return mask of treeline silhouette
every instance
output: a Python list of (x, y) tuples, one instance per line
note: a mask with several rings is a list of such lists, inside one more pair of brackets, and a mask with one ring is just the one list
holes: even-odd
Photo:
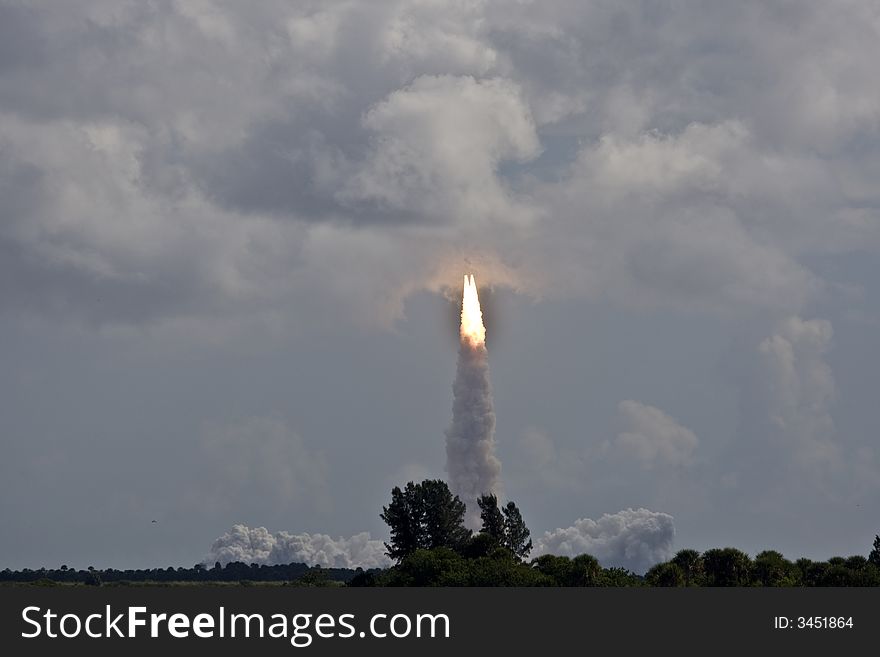
[(274, 582), (287, 582), (321, 586), (345, 584), (363, 571), (358, 569), (311, 567), (303, 563), (293, 563), (282, 565), (265, 565), (231, 562), (223, 566), (218, 562), (212, 567), (208, 568), (201, 564), (197, 564), (191, 568), (178, 567), (143, 569), (96, 569), (92, 567), (78, 570), (64, 565), (57, 569), (25, 569), (14, 571), (7, 569), (0, 571), (0, 583), (33, 583), (46, 585), (57, 583), (95, 585), (108, 584), (163, 583), (175, 582), (200, 583), (235, 582), (239, 583)]
[(477, 500), (483, 527), (476, 533), (464, 526), (465, 504), (450, 491), (446, 483), (438, 479), (393, 488), (390, 504), (382, 509), (381, 517), (389, 526), (390, 539), (385, 552), (395, 563), (390, 568), (366, 570), (358, 569), (310, 567), (305, 564), (263, 565), (234, 562), (209, 568), (199, 564), (191, 568), (161, 568), (138, 570), (47, 568), (0, 571), (0, 583), (29, 583), (46, 586), (61, 583), (92, 585), (154, 583), (215, 583), (234, 582), (245, 584), (281, 582), (299, 586), (462, 586), (657, 587), (776, 587), (880, 586), (880, 535), (876, 536), (869, 556), (834, 557), (825, 562), (802, 558), (792, 562), (775, 550), (762, 551), (753, 558), (732, 546), (701, 551), (682, 549), (671, 560), (654, 565), (643, 576), (620, 567), (603, 568), (596, 558), (586, 553), (575, 557), (548, 555), (527, 559), (533, 547), (528, 529), (514, 501), (502, 506), (494, 495), (486, 495)]
[(505, 548), (493, 548), (487, 552), (480, 550), (485, 545), (477, 536), (469, 550), (477, 549), (477, 553), (460, 553), (448, 548), (415, 551), (390, 569), (359, 573), (349, 581), (349, 586), (544, 586), (579, 587), (827, 587), (880, 586), (880, 567), (863, 556), (837, 557), (824, 561), (801, 559), (791, 562), (775, 551), (760, 552), (754, 559), (736, 548), (710, 549), (703, 553), (693, 550), (681, 550), (670, 561), (655, 565), (643, 576), (621, 568), (603, 568), (593, 556), (585, 554), (572, 558), (544, 554), (528, 562), (521, 561)]
[(417, 549), (390, 568), (369, 570), (338, 568), (310, 567), (303, 563), (270, 566), (232, 562), (224, 566), (205, 567), (199, 564), (191, 568), (115, 569), (76, 568), (0, 570), (0, 584), (23, 583), (46, 586), (64, 584), (93, 586), (186, 583), (198, 584), (229, 583), (243, 584), (284, 583), (300, 586), (352, 586), (356, 587), (423, 586), (678, 587), (725, 586), (774, 587), (880, 586), (880, 550), (871, 551), (875, 562), (863, 556), (835, 557), (823, 562), (801, 558), (791, 562), (775, 551), (761, 552), (753, 558), (735, 548), (710, 549), (702, 553), (688, 549), (681, 550), (669, 561), (655, 565), (643, 576), (622, 568), (603, 568), (593, 556), (585, 554), (575, 557), (544, 555), (525, 562), (507, 548), (495, 546), (478, 532), (459, 552), (447, 547)]
[(826, 586), (880, 586), (880, 535), (874, 540), (874, 548), (868, 556), (833, 557), (827, 561), (814, 561), (804, 558), (792, 562), (777, 551), (771, 550), (760, 552), (752, 560), (746, 553), (734, 548), (711, 549), (701, 554), (695, 550), (681, 550), (670, 561), (655, 565), (645, 575), (646, 583), (651, 586), (765, 586), (769, 587)]

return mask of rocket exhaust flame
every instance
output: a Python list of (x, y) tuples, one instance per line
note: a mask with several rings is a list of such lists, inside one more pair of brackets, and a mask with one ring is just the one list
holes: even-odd
[(481, 309), (474, 277), (465, 275), (464, 281), (460, 333), (462, 340), (467, 340), (472, 347), (476, 348), (485, 344), (485, 328), (483, 324)]
[(453, 386), (453, 418), (451, 426), (446, 432), (447, 468), (451, 488), (467, 505), (466, 524), (477, 530), (480, 526), (479, 513), (476, 500), (481, 495), (499, 492), (501, 465), (495, 455), (495, 417), (488, 368), (488, 356), (485, 344), (486, 335), (474, 276), (465, 274), (462, 303), (459, 353), (456, 377)]

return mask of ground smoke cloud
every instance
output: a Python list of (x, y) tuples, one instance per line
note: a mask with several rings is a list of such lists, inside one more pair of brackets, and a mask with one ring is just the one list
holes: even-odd
[(340, 537), (336, 539), (324, 534), (293, 534), (283, 531), (271, 533), (264, 527), (249, 528), (245, 525), (234, 525), (230, 530), (214, 541), (209, 554), (202, 562), (210, 565), (219, 561), (222, 565), (236, 561), (269, 565), (295, 563), (305, 563), (310, 566), (319, 565), (326, 567), (349, 568), (372, 568), (389, 566), (391, 562), (385, 554), (382, 541), (372, 539), (368, 532), (363, 532), (347, 538)]
[(593, 555), (606, 567), (615, 566), (624, 567), (638, 573), (643, 573), (654, 564), (668, 559), (673, 555), (674, 523), (671, 515), (642, 508), (634, 509), (630, 508), (613, 514), (605, 514), (596, 521), (589, 519), (579, 519), (570, 527), (546, 532), (536, 542), (533, 558), (547, 553), (562, 556), (574, 556), (585, 553)]
[(488, 357), (484, 339), (485, 333), (474, 278), (465, 276), (461, 324), (461, 337), (456, 376), (453, 386), (453, 421), (446, 433), (447, 467), (451, 489), (467, 504), (466, 524), (473, 529), (479, 528), (479, 510), (475, 502), (480, 495), (499, 492), (501, 465), (495, 455), (495, 416), (489, 378)]

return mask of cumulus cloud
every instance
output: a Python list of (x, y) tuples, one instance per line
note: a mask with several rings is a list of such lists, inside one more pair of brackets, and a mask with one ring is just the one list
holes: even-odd
[(815, 475), (835, 470), (841, 465), (841, 455), (831, 410), (836, 396), (835, 380), (826, 358), (833, 336), (832, 323), (823, 319), (804, 320), (794, 315), (780, 323), (771, 336), (761, 341), (757, 347), (753, 368), (746, 383), (754, 388), (747, 392), (744, 401), (750, 421), (749, 429), (763, 442), (764, 452)]
[(668, 465), (679, 466), (691, 464), (699, 442), (697, 436), (689, 429), (679, 424), (671, 417), (658, 408), (631, 400), (626, 400), (618, 403), (618, 412), (622, 430), (616, 437), (616, 444), (623, 452), (633, 456), (647, 469), (657, 465)]
[(586, 553), (593, 555), (606, 567), (618, 566), (642, 573), (656, 563), (669, 559), (673, 553), (673, 543), (675, 534), (673, 517), (668, 514), (641, 508), (635, 509), (629, 508), (613, 514), (604, 514), (598, 520), (578, 519), (572, 526), (548, 531), (536, 540), (533, 556), (544, 554), (553, 554), (561, 556), (575, 556)]
[(409, 219), (424, 217), (443, 223), (453, 221), (468, 224), (498, 220), (511, 222), (514, 215), (524, 215), (525, 208), (512, 202), (496, 172), (499, 163), (505, 159), (526, 160), (538, 154), (539, 143), (530, 113), (515, 83), (502, 79), (476, 80), (472, 77), (424, 76), (403, 89), (394, 92), (367, 112), (362, 123), (373, 134), (372, 145), (365, 163), (356, 171), (338, 196), (349, 202), (371, 202), (393, 216), (403, 211)]
[(214, 541), (203, 563), (210, 564), (218, 562), (224, 565), (236, 561), (269, 565), (295, 563), (305, 563), (310, 566), (319, 565), (326, 567), (349, 568), (377, 568), (390, 566), (391, 562), (384, 553), (385, 549), (382, 541), (372, 539), (368, 532), (359, 533), (347, 538), (339, 537), (335, 539), (325, 534), (293, 534), (283, 531), (272, 533), (264, 527), (250, 528), (246, 525), (238, 524)]
[(876, 456), (872, 447), (855, 441), (839, 432), (833, 417), (838, 394), (835, 378), (829, 363), (834, 334), (831, 322), (825, 319), (791, 316), (778, 323), (769, 336), (757, 342), (748, 358), (739, 363), (740, 403), (740, 422), (736, 441), (731, 445), (726, 459), (731, 469), (723, 478), (726, 484), (753, 513), (782, 512), (795, 496), (802, 504), (809, 499), (811, 505), (849, 503), (876, 492), (878, 483)]
[(722, 455), (723, 470), (720, 478), (719, 503), (727, 505), (745, 522), (769, 535), (798, 532), (805, 522), (791, 511), (793, 505), (801, 505), (817, 514), (846, 515), (861, 504), (861, 500), (876, 494), (879, 484), (876, 452), (872, 446), (838, 429), (835, 417), (838, 388), (830, 362), (835, 333), (828, 319), (791, 316), (775, 324), (767, 337), (754, 339), (730, 368), (738, 373), (739, 397), (739, 421), (734, 438)]
[[(643, 4), (623, 10), (603, 3), (481, 3), (389, 2), (378, 5), (267, 2), (246, 10), (226, 0), (197, 3), (71, 2), (46, 6), (3, 5), (0, 31), (0, 168), (5, 182), (0, 237), (0, 310), (137, 325), (187, 318), (261, 316), (307, 303), (318, 288), (350, 318), (395, 304), (416, 290), (454, 287), (465, 263), (478, 264), (481, 281), (529, 292), (612, 299), (615, 303), (793, 314), (826, 289), (820, 277), (803, 264), (803, 255), (880, 248), (875, 179), (880, 162), (871, 140), (880, 119), (880, 99), (869, 63), (878, 49), (869, 2), (832, 9), (816, 1), (777, 11), (757, 2), (750, 11), (734, 12), (723, 3), (683, 3), (659, 12)], [(343, 282), (354, 270), (360, 290), (349, 295)], [(792, 21), (811, 39), (787, 38)], [(313, 314), (300, 313), (284, 320), (303, 323)]]

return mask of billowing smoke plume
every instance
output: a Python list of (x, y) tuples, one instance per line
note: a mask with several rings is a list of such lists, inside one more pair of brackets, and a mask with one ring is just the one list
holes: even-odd
[(542, 554), (552, 554), (560, 556), (574, 556), (585, 553), (594, 555), (604, 567), (617, 566), (627, 568), (638, 573), (643, 573), (654, 564), (667, 560), (673, 555), (674, 523), (671, 515), (642, 508), (636, 509), (629, 508), (614, 514), (605, 514), (596, 521), (589, 519), (579, 519), (571, 527), (545, 532), (543, 536), (537, 539), (532, 556), (536, 557)]
[(319, 565), (326, 567), (353, 568), (360, 567), (365, 568), (386, 567), (392, 564), (385, 554), (385, 549), (382, 541), (372, 539), (368, 532), (359, 533), (349, 538), (342, 537), (335, 539), (323, 534), (291, 534), (285, 531), (271, 533), (264, 527), (250, 528), (244, 525), (234, 525), (232, 529), (214, 541), (209, 554), (202, 562), (211, 565), (219, 561), (222, 565), (236, 561), (269, 565), (295, 563), (305, 563), (310, 566)]
[(475, 502), (480, 495), (499, 492), (501, 465), (495, 455), (495, 418), (489, 377), (488, 358), (485, 342), (485, 331), (474, 277), (465, 275), (461, 317), (460, 343), (456, 376), (453, 386), (453, 417), (451, 427), (446, 431), (447, 469), (451, 488), (467, 505), (466, 525), (473, 528), (479, 527), (479, 510)]

